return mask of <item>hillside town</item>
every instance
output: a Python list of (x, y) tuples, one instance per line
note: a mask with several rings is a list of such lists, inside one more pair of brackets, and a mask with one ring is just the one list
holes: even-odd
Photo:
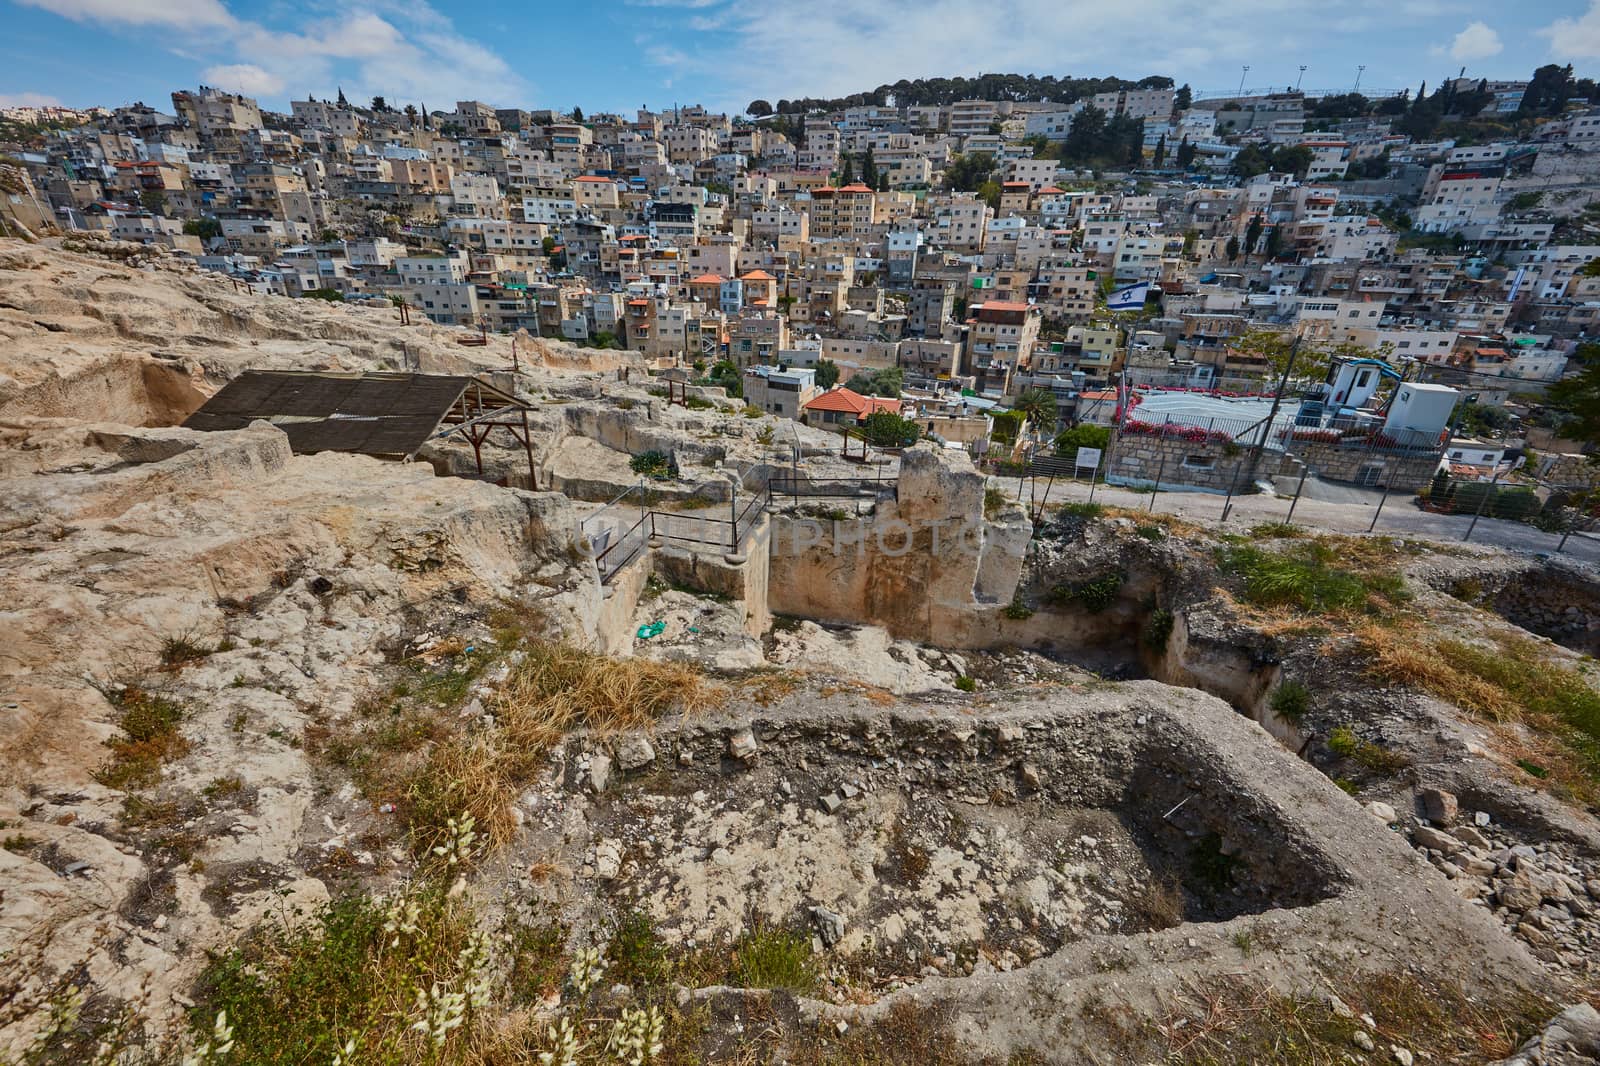
[[(6, 171), (3, 232), (21, 236), (90, 231), (167, 249), (264, 295), (389, 303), (439, 324), (627, 350), (811, 425), (865, 420), (878, 393), (931, 433), (965, 444), (993, 436), (984, 415), (1053, 403), (1055, 424), (1035, 433), (1123, 420), (1145, 396), (1171, 388), (1226, 397), (1270, 394), (1289, 340), (1381, 364), (1359, 396), (1318, 381), (1327, 359), (1299, 367), (1321, 405), (1295, 425), (1340, 429), (1398, 379), (1447, 393), (1422, 419), (1384, 427), (1435, 439), (1468, 477), (1552, 473), (1563, 490), (1591, 487), (1542, 402), (1551, 386), (1598, 359), (1586, 345), (1600, 302), (1600, 96), (1593, 82), (1552, 64), (1517, 82), (1461, 77), (1383, 97), (1279, 91), (1199, 95), (1169, 79), (1059, 79), (1004, 75), (898, 83), (842, 100), (752, 101), (742, 116), (688, 106), (624, 115), (509, 109), (462, 100), (449, 112), (384, 101), (296, 99), (287, 115), (211, 86), (173, 92), (169, 110), (140, 104), (91, 113), (31, 108), (7, 112)], [(1209, 416), (1256, 422), (1255, 409), (1209, 408)]]
[[(1174, 79), (1002, 74), (905, 79), (853, 94), (611, 113), (459, 99), (452, 108), (333, 89), (241, 92), (239, 63), (161, 101), (84, 108), (28, 85), (0, 115), (0, 1065), (431, 1066), (1224, 1066), (1596, 1066), (1600, 1056), (1600, 85), (1560, 63), (1505, 81), (1459, 72), (1406, 89), (1266, 87), (1204, 90)], [(367, 38), (211, 0), (175, 6), (19, 3), (55, 40), (122, 49), (142, 33), (227, 38), (223, 59), (275, 48), (278, 76), (302, 49), (488, 57), (436, 11), (356, 13)], [(1471, 23), (1454, 47), (1497, 56), (1496, 31)]]

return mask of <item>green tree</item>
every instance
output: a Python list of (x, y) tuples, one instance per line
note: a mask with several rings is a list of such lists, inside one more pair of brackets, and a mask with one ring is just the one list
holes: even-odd
[(1110, 428), (1087, 423), (1083, 423), (1057, 434), (1053, 443), (1057, 455), (1070, 458), (1075, 457), (1079, 448), (1084, 447), (1104, 450), (1109, 444)]
[(1001, 201), (1002, 187), (997, 181), (987, 180), (977, 190), (979, 198), (983, 200), (990, 208), (998, 213)]
[(147, 189), (141, 192), (139, 198), (142, 207), (153, 214), (165, 214), (166, 200), (164, 193), (160, 190)]
[(757, 99), (750, 102), (746, 108), (746, 114), (755, 117), (766, 117), (774, 114), (774, 110), (772, 104), (766, 100), (762, 99)]
[(853, 160), (851, 154), (843, 153), (842, 165), (838, 180), (838, 185), (842, 187), (850, 184), (855, 180), (853, 166)]
[(1164, 134), (1159, 137), (1154, 150), (1152, 162), (1154, 167), (1159, 168), (1163, 166), (1166, 158), (1166, 139)]
[(1252, 144), (1244, 147), (1235, 157), (1230, 165), (1230, 173), (1242, 179), (1248, 179), (1268, 172), (1271, 168), (1270, 158), (1257, 146)]
[(581, 107), (575, 107), (572, 110), (572, 121), (580, 123), (584, 121), (584, 113)]
[(208, 242), (214, 238), (222, 236), (220, 223), (215, 217), (206, 216), (194, 219), (186, 220), (183, 225), (183, 230), (185, 234), (196, 236)]
[(1242, 247), (1247, 258), (1257, 251), (1264, 228), (1264, 221), (1259, 213), (1252, 216), (1247, 226)]
[(825, 389), (830, 388), (837, 383), (840, 375), (840, 369), (834, 361), (826, 359), (819, 359), (815, 369), (815, 381), (818, 387)]
[(1087, 105), (1074, 117), (1062, 151), (1062, 159), (1075, 162), (1088, 162), (1099, 158), (1105, 150), (1107, 126), (1107, 117), (1104, 111), (1093, 105)]
[(379, 113), (390, 111), (384, 96), (379, 95), (372, 97), (371, 101), (370, 110)]
[(1563, 379), (1550, 387), (1546, 395), (1548, 406), (1564, 418), (1559, 429), (1563, 436), (1579, 440), (1592, 447), (1600, 444), (1600, 362), (1586, 364), (1578, 374)]
[(1038, 428), (1053, 429), (1057, 420), (1057, 401), (1054, 393), (1048, 389), (1038, 388), (1029, 388), (1022, 391), (1013, 402), (1012, 409), (1023, 414), (1027, 422)]
[(1185, 135), (1180, 142), (1175, 155), (1175, 162), (1178, 168), (1188, 170), (1191, 166), (1197, 153), (1197, 149)]
[(868, 415), (862, 426), (863, 435), (870, 444), (880, 447), (908, 447), (915, 444), (920, 435), (920, 428), (918, 424), (893, 412), (880, 410)]
[(1225, 250), (1226, 258), (1230, 264), (1234, 263), (1239, 257), (1241, 250), (1240, 242), (1237, 235), (1233, 235), (1228, 239)]
[(903, 371), (898, 367), (890, 367), (877, 370), (866, 370), (856, 373), (848, 382), (849, 388), (862, 395), (872, 395), (890, 398), (899, 398), (903, 388)]
[(864, 156), (862, 168), (862, 180), (864, 184), (873, 189), (877, 187), (879, 175), (875, 163), (872, 149), (869, 144)]
[(1282, 250), (1282, 239), (1281, 226), (1273, 225), (1266, 230), (1264, 252), (1268, 260), (1276, 259)]
[(1176, 91), (1174, 99), (1174, 107), (1176, 111), (1184, 111), (1190, 109), (1193, 105), (1193, 93), (1189, 84), (1185, 83)]

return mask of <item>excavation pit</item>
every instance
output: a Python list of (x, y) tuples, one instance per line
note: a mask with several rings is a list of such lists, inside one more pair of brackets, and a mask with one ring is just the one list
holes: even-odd
[[(856, 979), (879, 985), (936, 975), (958, 976), (986, 963), (1000, 970), (1016, 969), (1072, 944), (1300, 908), (1334, 897), (1351, 879), (1336, 860), (1300, 833), (1183, 711), (1186, 704), (1205, 700), (1207, 724), (1229, 711), (1200, 695), (1142, 682), (1122, 688), (1169, 698), (1130, 697), (1087, 686), (1041, 699), (1023, 693), (1009, 708), (975, 707), (949, 698), (887, 709), (852, 696), (785, 702), (753, 724), (754, 754), (741, 759), (748, 720), (678, 722), (652, 738), (654, 759), (640, 766), (638, 748), (580, 738), (569, 745), (546, 810), (563, 810), (567, 853), (556, 867), (570, 873), (539, 884), (534, 893), (552, 900), (592, 899), (597, 930), (623, 912), (643, 912), (669, 947), (686, 950), (730, 944), (757, 928), (801, 931)], [(1295, 767), (1306, 788), (1332, 788), (1258, 734), (1252, 741)], [(1348, 803), (1352, 820), (1367, 817)]]

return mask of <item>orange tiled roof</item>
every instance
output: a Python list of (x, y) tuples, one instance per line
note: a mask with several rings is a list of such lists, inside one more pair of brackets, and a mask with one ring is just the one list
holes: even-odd
[(707, 273), (694, 278), (690, 280), (689, 284), (720, 284), (727, 280), (715, 273)]
[(805, 410), (830, 411), (854, 414), (858, 419), (880, 410), (898, 411), (901, 405), (899, 400), (887, 398), (863, 396), (844, 386), (836, 386), (804, 405)]
[(776, 281), (775, 277), (758, 268), (740, 276), (740, 280), (753, 281)]
[(611, 183), (611, 179), (597, 176), (586, 175), (582, 175), (575, 178), (574, 181), (596, 183)]

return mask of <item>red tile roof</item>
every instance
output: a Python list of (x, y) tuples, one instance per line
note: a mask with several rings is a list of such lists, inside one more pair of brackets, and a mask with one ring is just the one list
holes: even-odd
[(693, 285), (700, 284), (720, 284), (727, 280), (717, 274), (711, 273), (707, 273), (694, 278), (690, 280), (689, 284)]
[(758, 268), (740, 276), (740, 280), (753, 281), (776, 281), (775, 277)]
[(828, 411), (852, 414), (860, 419), (879, 410), (900, 411), (900, 401), (896, 399), (863, 396), (844, 386), (837, 385), (804, 405), (805, 410)]
[(837, 191), (844, 192), (865, 192), (869, 193), (873, 191), (864, 184), (856, 182), (842, 187)]
[(981, 309), (1002, 312), (1025, 312), (1030, 309), (1030, 305), (1022, 302), (992, 301), (986, 301), (980, 305)]
[(611, 183), (611, 179), (597, 176), (582, 175), (575, 178), (574, 181), (596, 183)]

